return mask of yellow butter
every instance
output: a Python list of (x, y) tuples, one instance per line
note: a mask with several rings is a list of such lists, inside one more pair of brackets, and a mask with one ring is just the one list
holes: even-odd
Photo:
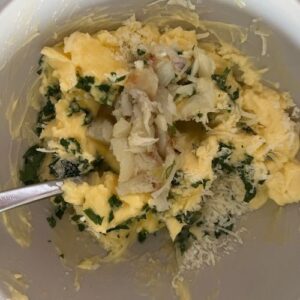
[(160, 43), (165, 44), (169, 46), (171, 46), (179, 50), (191, 50), (197, 43), (197, 39), (196, 34), (194, 30), (190, 31), (183, 30), (181, 27), (177, 27), (173, 29), (172, 29), (161, 35), (160, 39)]
[(44, 47), (41, 52), (46, 58), (49, 64), (53, 69), (52, 75), (58, 79), (60, 83), (60, 87), (63, 92), (67, 91), (74, 87), (77, 82), (76, 69), (70, 58), (65, 55), (62, 48), (54, 47), (56, 48)]
[(275, 173), (270, 176), (270, 179), (265, 183), (267, 184), (269, 197), (273, 200), (279, 205), (283, 205), (291, 203), (300, 201), (300, 162), (289, 162), (284, 165), (282, 169)]
[(260, 125), (260, 126), (256, 128), (257, 132), (263, 137), (269, 146), (269, 150), (273, 151), (277, 157), (278, 160), (284, 162), (294, 158), (299, 150), (299, 137), (295, 128), (295, 124), (290, 119), (288, 115), (281, 109), (281, 98), (279, 93), (266, 87), (262, 87), (261, 90), (257, 91), (249, 89), (246, 90), (243, 96), (243, 102), (242, 107), (246, 110), (255, 114)]
[(87, 33), (76, 32), (67, 37), (64, 41), (64, 52), (70, 55), (72, 63), (78, 70), (81, 74), (93, 76), (101, 82), (106, 79), (108, 75), (112, 72), (121, 73), (126, 69), (126, 64), (122, 58), (117, 56), (114, 52), (113, 49), (108, 47), (107, 42), (106, 45), (101, 43), (101, 39), (94, 38)]
[(176, 237), (181, 230), (183, 226), (183, 224), (179, 222), (176, 218), (167, 218), (165, 221), (166, 225), (170, 235), (171, 239), (174, 241)]

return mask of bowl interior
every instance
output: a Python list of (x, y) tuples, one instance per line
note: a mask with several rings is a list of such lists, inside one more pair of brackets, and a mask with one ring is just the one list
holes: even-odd
[[(74, 231), (66, 220), (55, 232), (51, 230), (46, 221), (50, 205), (47, 200), (29, 206), (32, 217), (32, 242), (30, 247), (21, 248), (8, 233), (4, 226), (0, 225), (1, 248), (0, 255), (0, 279), (8, 278), (7, 271), (22, 274), (29, 287), (24, 289), (30, 299), (126, 299), (148, 298), (167, 299), (175, 298), (174, 292), (171, 288), (171, 275), (169, 270), (173, 260), (170, 256), (169, 246), (164, 240), (164, 232), (156, 238), (149, 239), (145, 244), (133, 246), (131, 258), (116, 264), (104, 264), (98, 270), (90, 272), (78, 272), (69, 265), (64, 267), (54, 246), (59, 245), (73, 263), (79, 260), (82, 253), (93, 255), (99, 252), (99, 246), (83, 234), (77, 241)], [(151, 1), (128, 0), (123, 2), (115, 0), (107, 1), (96, 0), (58, 1), (31, 1), (13, 0), (0, 11), (0, 152), (1, 156), (0, 183), (2, 189), (15, 185), (16, 169), (21, 160), (21, 154), (29, 142), (24, 138), (28, 129), (35, 119), (33, 109), (28, 106), (28, 99), (35, 96), (30, 90), (37, 77), (35, 73), (40, 50), (45, 45), (50, 45), (75, 30), (92, 31), (96, 28), (112, 28), (135, 12), (138, 19), (144, 19), (153, 10), (157, 13), (155, 6), (147, 6)], [(300, 250), (299, 229), (299, 209), (295, 204), (281, 209), (273, 204), (269, 204), (262, 209), (242, 219), (240, 226), (248, 229), (243, 235), (243, 244), (236, 244), (232, 253), (223, 256), (215, 267), (207, 267), (187, 275), (193, 296), (204, 299), (296, 299), (300, 292), (298, 281), (300, 274), (300, 266), (297, 262)], [(244, 44), (236, 43), (239, 48), (252, 57), (258, 67), (271, 69), (263, 76), (267, 82), (279, 82), (282, 90), (290, 91), (296, 103), (300, 104), (300, 93), (298, 81), (300, 66), (299, 54), (300, 46), (300, 21), (295, 17), (300, 15), (300, 5), (291, 0), (281, 3), (268, 4), (257, 0), (247, 1), (245, 7), (241, 8), (233, 1), (204, 0), (197, 4), (196, 8), (202, 19), (214, 20), (237, 24), (248, 28), (253, 22), (253, 18), (258, 19), (259, 26), (268, 33), (267, 44), (267, 55), (261, 56), (262, 45), (260, 37), (249, 31), (248, 40)], [(0, 299), (5, 298), (6, 287), (0, 284)], [(81, 287), (77, 292), (73, 285), (79, 280)], [(26, 234), (26, 228), (11, 224)], [(19, 220), (16, 212), (12, 212), (10, 217)], [(163, 2), (160, 9), (166, 9)]]

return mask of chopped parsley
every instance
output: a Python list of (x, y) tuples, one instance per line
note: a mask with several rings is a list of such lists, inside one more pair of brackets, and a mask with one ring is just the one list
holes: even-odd
[(227, 93), (230, 98), (233, 102), (237, 100), (239, 97), (239, 89), (235, 90), (236, 91), (231, 92), (231, 86), (229, 86), (226, 84), (228, 76), (231, 70), (227, 67), (226, 67), (223, 72), (222, 74), (213, 74), (211, 77), (216, 83), (219, 89)]
[(197, 188), (203, 183), (202, 180), (198, 180), (198, 181), (192, 183), (191, 185), (193, 188)]
[(85, 76), (83, 77), (79, 76), (78, 79), (78, 81), (76, 85), (76, 88), (86, 91), (86, 92), (90, 92), (92, 86), (95, 82), (95, 78), (92, 76)]
[(157, 210), (155, 206), (152, 207), (151, 208), (147, 202), (142, 208), (142, 212), (143, 211), (146, 213), (150, 212), (155, 213), (157, 213)]
[(84, 121), (83, 125), (87, 125), (91, 123), (93, 119), (93, 116), (90, 110), (85, 108), (82, 108), (76, 100), (73, 100), (70, 104), (68, 109), (69, 113), (68, 114), (69, 117), (76, 113), (82, 112), (85, 113)]
[(209, 180), (210, 179), (202, 179), (204, 180), (199, 180), (192, 183), (191, 185), (193, 188), (197, 188), (201, 185), (203, 185), (204, 190), (206, 187), (206, 185)]
[(86, 227), (85, 224), (81, 223), (78, 223), (77, 225), (78, 231), (82, 232), (83, 231), (84, 231)]
[(84, 223), (82, 223), (80, 219), (84, 216), (80, 215), (75, 214), (75, 216), (74, 214), (71, 218), (72, 221), (76, 223), (78, 231), (82, 232), (83, 231), (85, 230), (86, 226)]
[(27, 150), (23, 156), (24, 162), (23, 167), (20, 171), (19, 176), (21, 181), (26, 185), (28, 185), (40, 182), (39, 173), (40, 168), (45, 158), (45, 153), (44, 153), (37, 151), (38, 145), (34, 145)]
[(47, 216), (47, 221), (50, 227), (53, 228), (56, 226), (56, 221), (54, 217), (52, 216), (48, 217)]
[(142, 56), (146, 54), (146, 51), (142, 49), (138, 48), (137, 51), (138, 56)]
[(91, 221), (97, 225), (101, 225), (103, 220), (103, 217), (102, 217), (94, 212), (91, 208), (87, 208), (89, 209), (85, 209), (84, 212)]
[(111, 210), (109, 214), (108, 220), (109, 224), (114, 218), (114, 212)]
[(256, 193), (256, 189), (255, 184), (253, 178), (253, 169), (251, 166), (252, 160), (253, 162), (253, 157), (247, 154), (245, 156), (245, 160), (241, 161), (236, 165), (232, 165), (230, 162), (230, 158), (232, 153), (233, 147), (220, 142), (219, 146), (219, 150), (217, 156), (213, 159), (212, 164), (213, 170), (217, 172), (223, 171), (227, 174), (231, 174), (233, 173), (238, 175), (241, 179), (244, 185), (245, 191), (244, 201), (249, 202), (255, 197)]
[(56, 205), (55, 212), (54, 212), (56, 217), (61, 220), (68, 206), (68, 205), (64, 200), (64, 198), (60, 195), (55, 197), (54, 202)]
[(234, 149), (233, 146), (224, 144), (225, 143), (219, 143), (219, 147), (217, 155), (212, 161), (212, 166), (215, 172), (221, 170), (229, 174), (230, 173), (234, 172), (234, 168), (229, 162), (230, 156), (231, 158), (232, 150)]
[(98, 89), (103, 92), (108, 93), (110, 89), (111, 86), (108, 84), (102, 84), (98, 86)]
[(120, 224), (113, 228), (108, 229), (107, 232), (108, 233), (112, 231), (119, 230), (128, 230), (130, 225), (131, 225), (132, 221), (131, 217), (130, 219), (129, 219), (126, 221)]
[(186, 226), (183, 227), (180, 233), (176, 236), (175, 240), (175, 244), (179, 247), (182, 255), (189, 247), (190, 243), (190, 238), (194, 238), (195, 240), (195, 236), (189, 231), (190, 227), (186, 225)]
[(255, 187), (251, 172), (252, 171), (251, 164), (253, 160), (253, 157), (249, 155), (246, 155), (246, 158), (241, 162), (237, 168), (237, 171), (244, 185), (245, 191), (244, 201), (248, 203), (251, 200), (255, 197), (256, 193), (256, 187)]
[(72, 216), (71, 219), (72, 221), (77, 222), (79, 221), (82, 216), (83, 215), (78, 215), (76, 214)]
[(75, 113), (77, 113), (81, 111), (81, 107), (80, 106), (76, 100), (74, 100), (70, 103), (69, 108), (69, 115), (67, 116), (70, 116)]
[[(122, 91), (124, 88), (123, 86), (117, 85), (113, 85), (110, 83), (103, 83), (97, 86), (97, 87), (100, 92), (99, 102), (102, 104), (112, 106), (113, 103), (117, 97)], [(118, 78), (116, 78), (114, 82), (124, 80), (123, 76)]]
[(55, 119), (56, 113), (54, 104), (49, 100), (48, 99), (46, 103), (43, 107), (38, 114), (36, 129), (36, 132), (39, 137), (43, 129), (44, 124), (51, 121), (51, 120)]
[(248, 134), (255, 135), (257, 134), (252, 128), (245, 123), (243, 122), (238, 122), (237, 125), (241, 130)]
[(179, 186), (183, 180), (184, 178), (184, 172), (181, 170), (177, 170), (175, 173), (173, 178), (171, 182), (171, 186)]
[(120, 201), (120, 200), (116, 195), (112, 195), (109, 199), (108, 201), (111, 208), (115, 208), (114, 207), (118, 208), (122, 205), (122, 201)]
[(56, 100), (57, 100), (57, 101), (61, 99), (61, 90), (59, 84), (53, 84), (55, 85), (51, 85), (47, 87), (47, 91), (45, 95), (46, 98), (49, 99), (52, 97)]
[(42, 66), (44, 57), (42, 54), (39, 59), (38, 64), (39, 67), (37, 71), (37, 74), (40, 75), (42, 74), (43, 68)]
[(74, 138), (66, 138), (68, 139), (63, 138), (61, 140), (60, 138), (60, 143), (65, 149), (68, 153), (71, 153), (75, 155), (77, 153), (81, 153), (81, 147), (79, 142)]
[(200, 217), (200, 212), (198, 211), (187, 211), (187, 212), (176, 215), (176, 219), (181, 223), (184, 223), (188, 225), (192, 225), (197, 222)]
[(137, 237), (139, 242), (142, 243), (145, 241), (149, 233), (147, 230), (143, 229), (139, 232), (138, 231), (138, 235)]
[(124, 76), (121, 76), (115, 79), (115, 82), (119, 82), (123, 81), (126, 77), (126, 75), (122, 75)]
[(85, 114), (84, 121), (83, 125), (89, 125), (93, 120), (93, 116), (91, 112), (87, 109), (82, 109), (82, 110)]

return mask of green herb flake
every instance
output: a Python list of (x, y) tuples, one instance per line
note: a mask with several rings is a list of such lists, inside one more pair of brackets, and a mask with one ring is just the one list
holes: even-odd
[(56, 221), (54, 217), (52, 216), (48, 217), (47, 216), (47, 221), (50, 227), (53, 228), (56, 226)]
[(91, 208), (87, 208), (89, 209), (85, 209), (84, 212), (92, 222), (98, 225), (101, 225), (103, 220), (103, 217), (102, 217), (94, 212)]
[(89, 110), (85, 109), (81, 109), (83, 110), (85, 114), (84, 121), (83, 125), (89, 125), (93, 120), (93, 116), (92, 114)]
[(64, 201), (60, 203), (55, 209), (55, 216), (59, 219), (61, 220), (68, 206), (66, 202)]
[(193, 237), (194, 237), (192, 233), (190, 233), (189, 228), (189, 226), (184, 226), (179, 234), (177, 235), (175, 239), (175, 243), (179, 248), (182, 254), (188, 249), (190, 242), (190, 238)]
[(217, 156), (212, 161), (212, 166), (215, 172), (221, 170), (229, 174), (235, 171), (235, 168), (229, 162), (230, 156), (231, 158), (233, 148), (231, 145), (227, 145), (223, 143), (219, 143), (219, 148)]
[(122, 75), (124, 76), (121, 76), (117, 78), (116, 78), (115, 82), (119, 82), (123, 81), (126, 77), (126, 75)]
[(227, 67), (226, 67), (223, 72), (222, 74), (214, 74), (211, 76), (212, 80), (214, 80), (221, 91), (227, 92), (227, 88), (226, 84), (227, 78), (231, 70)]
[(78, 78), (78, 81), (76, 85), (76, 88), (81, 89), (87, 92), (90, 92), (92, 86), (95, 82), (95, 78), (92, 76), (87, 76), (81, 77), (80, 75)]
[(239, 122), (237, 123), (237, 127), (238, 127), (243, 131), (248, 134), (255, 135), (257, 134), (252, 128), (245, 123), (243, 122)]
[(146, 54), (146, 51), (142, 49), (138, 48), (137, 51), (138, 56), (142, 56)]
[(42, 54), (39, 59), (38, 64), (39, 67), (37, 71), (37, 74), (40, 75), (42, 74), (43, 68), (42, 64), (43, 64), (44, 57)]
[(103, 92), (108, 93), (111, 87), (109, 84), (99, 84), (101, 85), (97, 86), (100, 91)]
[(227, 93), (231, 100), (234, 102), (239, 98), (239, 89), (238, 89), (233, 92), (231, 92), (231, 86), (227, 86), (226, 84), (228, 76), (231, 70), (227, 67), (226, 67), (223, 72), (222, 74), (213, 74), (211, 77), (216, 83), (219, 89)]
[(109, 224), (114, 218), (114, 212), (111, 210), (109, 214), (108, 220)]
[(181, 170), (177, 170), (175, 173), (173, 178), (171, 182), (171, 186), (179, 186), (184, 179), (184, 172)]
[(55, 106), (50, 100), (47, 100), (46, 104), (44, 105), (38, 114), (36, 129), (36, 132), (39, 137), (41, 133), (45, 124), (49, 122), (54, 119), (56, 115)]
[(151, 208), (147, 202), (142, 208), (142, 211), (146, 213), (150, 212), (155, 213), (157, 213), (156, 207), (155, 206)]
[(113, 228), (108, 229), (107, 232), (107, 233), (118, 230), (129, 230), (129, 226), (131, 225), (133, 220), (131, 218)]
[(60, 143), (65, 149), (68, 153), (71, 153), (75, 155), (77, 153), (81, 153), (81, 147), (79, 142), (74, 138), (66, 138), (68, 139), (63, 138), (61, 140), (60, 138)]
[(69, 111), (70, 113), (69, 115), (70, 117), (73, 113), (77, 113), (81, 111), (81, 107), (80, 106), (76, 100), (74, 100), (70, 103), (69, 107)]
[(48, 100), (52, 97), (57, 100), (57, 101), (61, 99), (61, 92), (59, 84), (55, 84), (47, 87), (47, 91), (45, 95), (45, 96)]
[(91, 123), (93, 120), (93, 116), (90, 110), (85, 108), (82, 108), (75, 99), (70, 104), (68, 109), (69, 113), (68, 115), (69, 117), (73, 115), (75, 113), (83, 112), (85, 115), (83, 125), (87, 125)]
[(82, 216), (83, 215), (78, 215), (76, 214), (72, 216), (71, 219), (72, 221), (77, 222), (79, 221)]
[(198, 180), (200, 181), (193, 182), (191, 185), (193, 188), (197, 188), (203, 183), (202, 180)]
[(105, 83), (101, 84), (102, 85), (97, 86), (100, 92), (99, 98), (99, 102), (102, 104), (110, 106), (112, 106), (114, 102), (120, 93), (123, 91), (124, 87), (125, 86), (117, 85), (113, 85)]
[(206, 188), (207, 184), (210, 180), (211, 179), (203, 179), (203, 182), (202, 182), (204, 190)]
[(56, 204), (60, 204), (64, 202), (64, 199), (62, 195), (59, 195), (54, 198), (54, 203)]
[(23, 167), (20, 171), (19, 176), (21, 181), (26, 185), (28, 185), (40, 182), (39, 173), (40, 168), (45, 158), (45, 153), (37, 151), (38, 145), (34, 145), (27, 150), (23, 156), (24, 162)]
[(244, 185), (245, 191), (244, 201), (248, 203), (255, 197), (257, 191), (255, 186), (251, 174), (251, 170), (250, 166), (253, 160), (253, 157), (249, 155), (246, 155), (246, 157), (240, 164), (237, 168), (237, 171)]
[(139, 242), (142, 243), (144, 242), (149, 234), (149, 232), (147, 230), (143, 229), (139, 232), (138, 231), (138, 235), (137, 237)]
[(109, 199), (108, 201), (111, 208), (115, 208), (114, 207), (118, 208), (122, 205), (122, 201), (120, 201), (120, 200), (116, 195), (112, 195)]
[(82, 232), (83, 231), (84, 231), (86, 227), (85, 224), (79, 223), (77, 225), (78, 231)]
[(229, 93), (230, 100), (231, 99), (234, 103), (239, 97), (239, 89), (235, 90), (233, 93)]
[(192, 225), (197, 222), (201, 215), (199, 211), (187, 211), (187, 212), (176, 215), (176, 218), (180, 223), (184, 223), (188, 225)]

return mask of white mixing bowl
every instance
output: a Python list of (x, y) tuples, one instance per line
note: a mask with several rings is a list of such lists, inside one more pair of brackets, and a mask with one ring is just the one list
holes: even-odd
[[(33, 112), (25, 113), (28, 90), (36, 79), (35, 69), (41, 48), (46, 44), (52, 44), (64, 35), (76, 30), (91, 30), (93, 21), (98, 19), (91, 14), (106, 8), (101, 14), (105, 13), (120, 21), (134, 11), (138, 16), (143, 17), (143, 8), (152, 1), (144, 0), (4, 0), (0, 0), (0, 152), (1, 156), (0, 185), (5, 188), (12, 184), (12, 170), (21, 160), (21, 154), (26, 146), (21, 137), (13, 140), (11, 135), (23, 134), (26, 124), (34, 121)], [(116, 264), (103, 265), (97, 271), (85, 273), (80, 281), (81, 289), (75, 292), (74, 285), (75, 272), (63, 266), (51, 241), (70, 240), (65, 252), (77, 252), (79, 248), (85, 246), (78, 241), (75, 245), (67, 232), (61, 231), (59, 235), (51, 231), (45, 219), (48, 215), (49, 203), (45, 201), (30, 206), (33, 227), (31, 247), (21, 248), (7, 232), (5, 226), (0, 225), (0, 282), (9, 272), (21, 273), (29, 286), (26, 290), (28, 297), (33, 300), (72, 299), (149, 299), (153, 297), (157, 299), (175, 299), (175, 295), (170, 286), (170, 277), (163, 266), (154, 270), (154, 264), (142, 264), (140, 257)], [(292, 205), (282, 209), (271, 204), (245, 218), (241, 224), (249, 230), (243, 234), (244, 244), (236, 247), (234, 252), (223, 257), (215, 267), (205, 267), (200, 272), (190, 274), (190, 285), (193, 299), (250, 299), (295, 300), (300, 298), (300, 264), (299, 260), (300, 246), (300, 213), (298, 205)], [(241, 46), (242, 50), (253, 57), (258, 67), (267, 67), (271, 70), (265, 75), (265, 79), (275, 82), (280, 82), (280, 88), (291, 92), (296, 103), (300, 104), (300, 4), (299, 0), (262, 0), (226, 1), (204, 0), (198, 2), (196, 7), (202, 18), (233, 23), (248, 27), (252, 23), (252, 19), (256, 18), (269, 35), (267, 39), (267, 55), (261, 57), (261, 39), (253, 33), (249, 35), (249, 40)], [(142, 279), (137, 276), (136, 266), (143, 266), (145, 274), (154, 272), (158, 280), (147, 287)], [(144, 246), (137, 245), (134, 253), (141, 253), (151, 246), (153, 250), (159, 244), (151, 238)], [(0, 299), (6, 299), (7, 289), (3, 283), (0, 287)], [(72, 26), (66, 26), (76, 20), (80, 20), (85, 16), (92, 16)], [(26, 123), (20, 123), (24, 118)]]

